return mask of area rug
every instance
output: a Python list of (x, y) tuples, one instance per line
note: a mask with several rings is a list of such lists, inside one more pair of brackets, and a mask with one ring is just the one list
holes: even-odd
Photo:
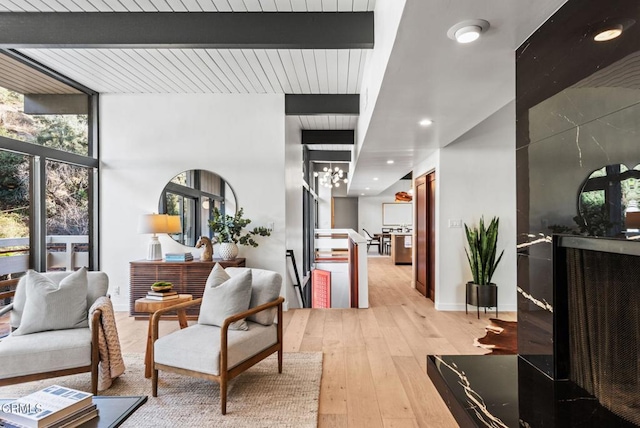
[(474, 346), (490, 350), (489, 354), (498, 355), (504, 355), (517, 354), (517, 322), (490, 318), (490, 325), (485, 327), (486, 333), (484, 337), (474, 339)]
[[(123, 396), (148, 395), (148, 401), (125, 422), (123, 427), (317, 427), (318, 404), (322, 366), (322, 353), (284, 353), (283, 373), (278, 375), (276, 354), (272, 355), (229, 382), (226, 416), (220, 415), (219, 385), (214, 382), (160, 371), (158, 391), (158, 398), (151, 397), (151, 379), (144, 379), (144, 354), (125, 354), (126, 373), (116, 380), (111, 388), (99, 395)], [(0, 388), (0, 397), (7, 398), (22, 396), (52, 384), (58, 384), (81, 390), (90, 390), (90, 373), (81, 374), (9, 386)]]

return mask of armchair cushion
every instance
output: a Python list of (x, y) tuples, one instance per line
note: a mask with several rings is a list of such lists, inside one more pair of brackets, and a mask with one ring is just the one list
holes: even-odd
[[(199, 324), (209, 325), (221, 327), (225, 319), (232, 315), (248, 310), (251, 297), (252, 275), (250, 270), (231, 278), (218, 263), (213, 268), (207, 280), (204, 291), (198, 321)], [(248, 329), (245, 319), (231, 323), (229, 329), (233, 330), (246, 330)]]
[[(220, 375), (220, 328), (215, 326), (196, 324), (184, 329), (173, 332), (156, 340), (154, 344), (154, 361), (157, 363), (179, 368), (215, 375)], [(228, 354), (227, 361), (228, 369), (232, 368), (278, 342), (276, 325), (264, 326), (256, 323), (248, 322), (249, 327), (248, 331), (233, 331), (229, 330), (227, 342)]]
[[(275, 300), (279, 297), (282, 285), (282, 278), (279, 273), (263, 269), (249, 268), (238, 268), (230, 267), (225, 269), (226, 273), (233, 277), (247, 270), (252, 270), (252, 284), (251, 299), (249, 307), (250, 309)], [(276, 307), (262, 311), (247, 317), (247, 321), (252, 321), (263, 325), (268, 326), (274, 323), (275, 318), (277, 311)]]
[(13, 334), (3, 339), (0, 343), (0, 379), (79, 367), (89, 366), (91, 362), (91, 333), (88, 328), (50, 331), (18, 336)]
[(58, 284), (40, 273), (30, 270), (26, 273), (25, 290), (26, 297), (20, 325), (12, 334), (16, 336), (51, 330), (57, 330), (87, 327), (87, 273), (84, 267), (64, 278)]
[[(97, 298), (107, 294), (109, 283), (108, 277), (105, 272), (97, 271), (87, 272), (87, 283), (88, 285), (86, 298), (87, 300), (87, 309), (91, 307)], [(13, 329), (17, 329), (20, 325), (26, 300), (25, 285), (27, 278), (25, 274), (20, 280), (16, 288), (13, 303), (13, 309), (10, 314), (10, 324)], [(48, 272), (41, 274), (57, 284), (74, 272)], [(88, 322), (85, 322), (84, 327), (88, 327)]]

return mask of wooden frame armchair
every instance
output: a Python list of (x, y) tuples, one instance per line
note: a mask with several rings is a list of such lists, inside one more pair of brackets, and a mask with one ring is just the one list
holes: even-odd
[[(158, 386), (158, 371), (161, 370), (210, 380), (220, 383), (221, 414), (226, 415), (227, 389), (228, 381), (234, 378), (246, 370), (275, 352), (278, 352), (278, 372), (282, 374), (282, 364), (283, 350), (282, 343), (283, 296), (275, 300), (229, 317), (225, 319), (222, 327), (195, 324), (185, 329), (179, 330), (159, 339), (158, 330), (159, 322), (162, 316), (169, 312), (201, 304), (202, 299), (198, 299), (162, 309), (154, 313), (152, 320), (152, 355), (151, 359), (153, 363), (152, 380), (152, 395), (157, 398)], [(185, 340), (195, 333), (212, 341), (214, 346), (219, 340), (219, 347), (213, 346), (209, 352), (219, 352), (219, 357), (210, 355), (211, 362), (219, 361), (219, 367), (208, 367), (203, 370), (197, 370), (192, 367), (183, 367), (189, 364), (187, 357), (185, 361), (176, 361), (178, 357), (165, 355), (162, 359), (170, 359), (176, 363), (168, 364), (156, 362), (157, 356), (156, 342), (173, 335), (177, 337), (172, 339), (181, 345), (180, 352), (185, 353), (189, 352), (185, 347)], [(249, 331), (232, 330), (233, 341), (237, 342), (237, 338), (243, 335), (271, 334), (275, 328), (276, 335), (275, 342), (263, 347), (259, 345), (253, 345), (258, 347), (251, 355), (238, 361), (231, 361), (238, 358), (234, 353), (229, 330), (230, 324), (254, 314), (277, 306), (277, 321), (274, 325), (267, 327), (248, 321)], [(203, 349), (203, 342), (199, 340), (195, 341), (188, 342), (194, 347), (193, 352), (201, 354), (208, 351)], [(249, 342), (259, 342), (252, 339)], [(242, 346), (246, 346), (246, 340)]]
[[(91, 372), (91, 391), (94, 395), (98, 395), (98, 374), (99, 354), (98, 339), (100, 318), (103, 312), (96, 308), (88, 321), (91, 325), (91, 332), (89, 327), (66, 330), (59, 330), (47, 331), (20, 336), (8, 336), (0, 341), (0, 357), (3, 361), (0, 371), (0, 386), (4, 386), (33, 381), (87, 372)], [(105, 294), (108, 287), (108, 279), (104, 273), (92, 272), (89, 280), (91, 286), (95, 288), (98, 295)], [(10, 313), (14, 308), (13, 302), (0, 310), (0, 316)], [(11, 298), (15, 296), (16, 290), (0, 293), (0, 299)], [(60, 278), (67, 273), (56, 272), (52, 275)]]

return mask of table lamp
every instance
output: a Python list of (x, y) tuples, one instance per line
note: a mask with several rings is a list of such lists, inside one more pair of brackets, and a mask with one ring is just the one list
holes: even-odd
[(168, 215), (167, 224), (167, 233), (169, 234), (182, 233), (181, 218), (179, 215)]
[[(178, 216), (169, 216), (166, 214), (147, 214), (140, 216), (137, 233), (149, 233), (153, 234), (149, 243), (148, 249), (147, 260), (162, 260), (162, 249), (156, 233), (175, 233), (180, 230), (180, 222)], [(177, 218), (177, 227), (176, 224), (176, 220), (171, 217)]]

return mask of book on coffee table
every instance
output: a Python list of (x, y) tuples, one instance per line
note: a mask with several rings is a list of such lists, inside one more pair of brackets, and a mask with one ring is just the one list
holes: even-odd
[(147, 292), (147, 296), (157, 296), (162, 297), (174, 295), (178, 295), (179, 294), (175, 291), (168, 290), (166, 291), (149, 291)]
[(179, 294), (175, 293), (176, 294), (164, 295), (159, 295), (161, 296), (148, 294), (146, 296), (147, 299), (154, 300), (162, 301), (167, 300), (177, 299), (179, 298)]
[(86, 417), (95, 409), (97, 416), (97, 410), (92, 401), (93, 394), (57, 385), (53, 385), (8, 403), (1, 405), (0, 420), (7, 427), (47, 428), (61, 424), (68, 427), (72, 426), (76, 417)]

